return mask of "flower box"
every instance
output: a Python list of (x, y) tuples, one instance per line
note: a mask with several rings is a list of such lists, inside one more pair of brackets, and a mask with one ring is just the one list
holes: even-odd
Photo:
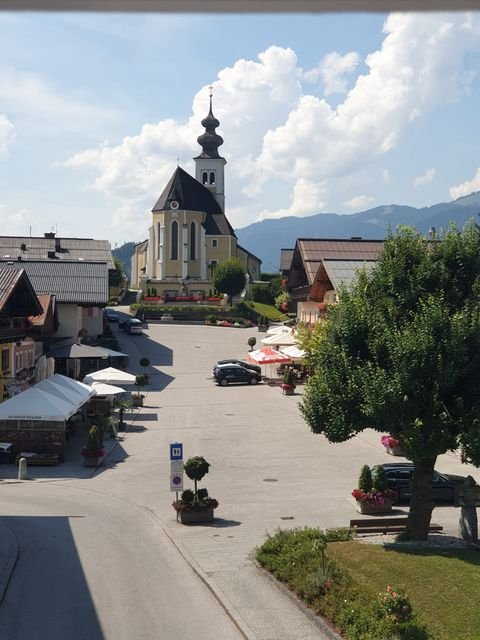
[(395, 456), (405, 456), (405, 453), (401, 446), (399, 439), (393, 436), (389, 435), (383, 435), (380, 439), (381, 443), (389, 454)]
[(386, 499), (383, 504), (371, 503), (359, 500), (356, 500), (356, 507), (358, 511), (362, 514), (368, 515), (384, 513), (388, 513), (392, 511), (392, 502)]
[(143, 406), (144, 395), (140, 394), (132, 394), (132, 405), (135, 406)]
[(181, 524), (198, 524), (202, 523), (211, 522), (214, 520), (214, 511), (213, 507), (205, 510), (197, 511), (179, 510)]
[(291, 384), (282, 383), (280, 386), (284, 395), (293, 395), (295, 390), (295, 385)]
[(386, 451), (391, 455), (396, 456), (400, 456), (405, 457), (405, 453), (400, 444), (395, 446), (391, 447), (386, 447)]

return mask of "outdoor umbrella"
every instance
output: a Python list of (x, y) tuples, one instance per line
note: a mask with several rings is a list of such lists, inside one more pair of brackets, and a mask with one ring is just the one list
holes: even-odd
[(266, 346), (261, 348), (254, 351), (248, 353), (248, 357), (252, 360), (258, 364), (286, 364), (291, 362), (291, 359), (285, 354), (275, 350), (270, 347)]
[(116, 384), (135, 384), (136, 376), (129, 373), (112, 367), (109, 367), (87, 375), (83, 380), (84, 383), (89, 384), (96, 382), (103, 382), (109, 384), (111, 383)]
[(95, 382), (92, 384), (92, 388), (97, 396), (112, 396), (126, 392), (123, 388), (116, 386), (104, 383), (99, 382)]
[(105, 358), (106, 359), (110, 357), (126, 357), (127, 354), (111, 350), (103, 347), (86, 345), (78, 343), (61, 347), (50, 352), (49, 355), (56, 358), (79, 359)]
[(262, 344), (267, 345), (278, 345), (276, 346), (285, 345), (296, 345), (296, 336), (290, 331), (288, 332), (283, 332), (269, 335), (265, 338), (261, 340)]
[(270, 327), (267, 331), (267, 335), (272, 335), (285, 333), (287, 334), (292, 332), (292, 327), (290, 327), (283, 325), (278, 326), (280, 325), (275, 326), (275, 325)]
[(302, 361), (305, 356), (305, 351), (294, 345), (290, 345), (292, 346), (287, 346), (281, 349), (280, 351), (291, 358), (296, 361)]

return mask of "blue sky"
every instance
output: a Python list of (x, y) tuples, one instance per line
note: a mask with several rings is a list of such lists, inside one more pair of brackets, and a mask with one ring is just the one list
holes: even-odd
[(221, 149), (226, 161), (226, 214), (236, 229), (262, 219), (292, 215), (305, 216), (323, 212), (352, 213), (386, 203), (423, 206), (449, 200), (480, 189), (479, 125), (480, 87), (480, 14), (344, 14), (324, 15), (24, 14), (0, 13), (0, 220), (6, 234), (39, 235), (54, 228), (61, 235), (108, 238), (112, 244), (145, 239), (152, 207), (178, 162), (193, 174), (193, 156), (199, 152), (196, 137), (202, 133), (200, 121), (208, 111), (208, 84), (214, 86), (214, 112), (221, 122), (219, 131), (226, 141)]

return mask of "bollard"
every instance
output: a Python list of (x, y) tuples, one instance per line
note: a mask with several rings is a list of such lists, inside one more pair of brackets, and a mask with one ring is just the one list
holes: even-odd
[(27, 478), (27, 462), (26, 458), (21, 457), (19, 461), (18, 474), (18, 480), (26, 480)]

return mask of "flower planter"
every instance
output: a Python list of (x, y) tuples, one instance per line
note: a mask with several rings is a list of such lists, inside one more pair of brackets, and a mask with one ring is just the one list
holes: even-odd
[(392, 511), (392, 502), (388, 500), (383, 504), (368, 503), (368, 502), (356, 500), (356, 506), (357, 510), (362, 514), (369, 515), (385, 513), (388, 513)]
[(181, 524), (196, 524), (210, 522), (214, 520), (214, 508), (210, 508), (202, 511), (193, 511), (179, 510)]
[(132, 394), (132, 405), (135, 406), (143, 406), (144, 395), (138, 395)]
[(405, 453), (402, 448), (401, 445), (396, 445), (394, 446), (387, 446), (386, 449), (387, 453), (388, 453), (393, 456), (400, 456), (405, 457)]
[(295, 391), (295, 385), (292, 385), (283, 383), (283, 384), (280, 385), (282, 390), (282, 393), (285, 395), (293, 395)]
[(89, 467), (96, 467), (100, 466), (103, 460), (103, 456), (100, 456), (96, 457), (84, 457), (84, 466)]

